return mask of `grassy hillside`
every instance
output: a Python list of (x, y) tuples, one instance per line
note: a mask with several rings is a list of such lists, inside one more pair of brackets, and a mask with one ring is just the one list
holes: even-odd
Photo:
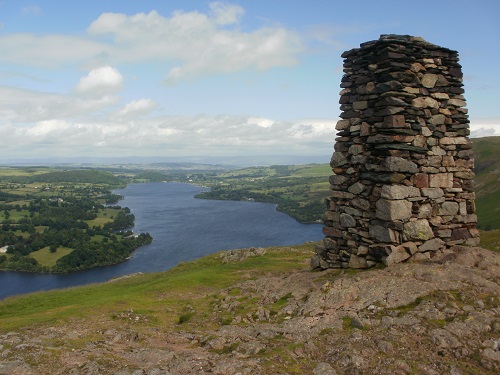
[(476, 188), (476, 202), (478, 217), (478, 224), (479, 228), (485, 230), (496, 229), (500, 229), (500, 137), (489, 137), (473, 139), (472, 141), (475, 158)]
[(155, 322), (155, 326), (162, 327), (177, 325), (181, 319), (185, 319), (186, 306), (196, 306), (196, 313), (190, 318), (203, 317), (219, 290), (239, 281), (255, 278), (260, 275), (279, 274), (286, 271), (302, 269), (306, 266), (314, 249), (314, 245), (310, 243), (301, 246), (269, 249), (266, 256), (248, 258), (245, 262), (231, 263), (222, 263), (218, 254), (211, 255), (188, 263), (183, 263), (168, 271), (160, 273), (152, 273), (121, 278), (113, 282), (53, 291), (42, 292), (16, 297), (10, 297), (0, 301), (0, 334), (32, 325), (47, 323), (59, 325), (70, 319), (83, 318), (91, 319), (93, 315), (116, 315), (127, 309), (133, 309), (136, 313), (145, 314)]

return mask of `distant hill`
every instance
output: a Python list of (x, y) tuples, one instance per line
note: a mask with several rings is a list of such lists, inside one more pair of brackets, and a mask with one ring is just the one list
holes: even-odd
[(472, 143), (475, 157), (476, 189), (476, 204), (478, 216), (478, 225), (481, 230), (500, 229), (500, 136), (495, 137), (488, 137), (472, 139)]
[(123, 181), (119, 178), (108, 172), (92, 170), (71, 170), (67, 171), (58, 171), (50, 172), (30, 177), (31, 182), (50, 183), (87, 183), (113, 185), (119, 186), (123, 185)]
[(323, 155), (256, 155), (238, 156), (234, 155), (226, 156), (207, 156), (209, 155), (167, 157), (163, 156), (141, 157), (132, 156), (128, 157), (70, 157), (48, 158), (38, 158), (34, 159), (26, 158), (21, 159), (15, 158), (7, 159), (3, 159), (0, 164), (7, 165), (37, 165), (41, 163), (48, 165), (66, 165), (71, 166), (80, 165), (86, 165), (93, 168), (97, 165), (126, 165), (130, 164), (151, 165), (179, 164), (183, 168), (191, 164), (191, 168), (197, 165), (220, 167), (236, 167), (267, 166), (275, 164), (288, 164), (286, 165), (298, 164), (321, 163), (329, 160), (331, 155), (328, 153)]

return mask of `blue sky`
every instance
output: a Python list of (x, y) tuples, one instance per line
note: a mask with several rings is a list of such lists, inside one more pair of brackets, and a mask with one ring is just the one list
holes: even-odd
[(420, 36), (430, 42), (458, 51), (463, 68), (465, 88), (473, 136), (500, 135), (500, 0), (438, 2), (425, 0), (417, 2), (385, 1), (286, 0), (208, 1), (165, 0), (47, 1), (0, 0), (0, 159), (70, 156), (132, 156), (255, 155), (262, 154), (325, 155), (326, 162), (332, 152), (335, 135), (334, 127), (340, 113), (338, 101), (342, 74), (342, 52), (389, 33)]

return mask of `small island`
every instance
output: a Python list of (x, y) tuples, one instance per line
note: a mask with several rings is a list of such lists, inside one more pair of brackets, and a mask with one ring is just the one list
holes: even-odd
[(92, 170), (59, 170), (43, 167), (24, 167), (22, 168), (0, 168), (0, 270), (7, 270), (52, 273), (66, 273), (125, 261), (137, 247), (151, 243), (152, 237), (147, 233), (135, 234), (129, 229), (133, 227), (135, 217), (127, 207), (123, 208), (116, 204), (122, 197), (111, 190), (125, 187), (124, 181), (108, 172)]

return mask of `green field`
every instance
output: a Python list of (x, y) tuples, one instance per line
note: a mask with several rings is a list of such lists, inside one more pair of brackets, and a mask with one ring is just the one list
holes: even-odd
[(29, 255), (33, 258), (36, 259), (39, 264), (43, 266), (51, 267), (55, 265), (58, 259), (72, 252), (73, 249), (68, 248), (61, 246), (58, 247), (56, 252), (52, 253), (48, 246), (33, 252)]
[(86, 221), (91, 228), (93, 227), (104, 226), (104, 224), (108, 223), (113, 221), (114, 217), (120, 212), (120, 209), (110, 208), (103, 208), (98, 211), (97, 216), (95, 219), (90, 220)]

